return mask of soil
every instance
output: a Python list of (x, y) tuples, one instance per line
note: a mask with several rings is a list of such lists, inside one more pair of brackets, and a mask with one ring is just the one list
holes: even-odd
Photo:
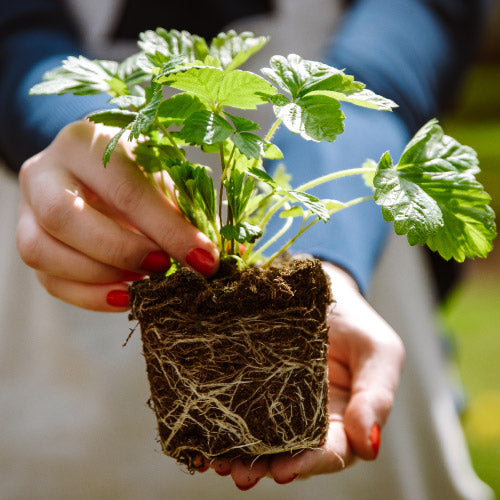
[(151, 394), (150, 404), (157, 417), (160, 442), (164, 453), (193, 470), (201, 455), (210, 460), (216, 457), (247, 458), (268, 454), (296, 451), (321, 445), (327, 432), (327, 398), (326, 365), (327, 341), (326, 310), (331, 301), (329, 282), (316, 259), (295, 259), (283, 265), (265, 270), (254, 266), (242, 272), (230, 265), (222, 265), (217, 275), (209, 280), (184, 268), (169, 276), (155, 276), (135, 283), (131, 289), (132, 318), (139, 321)]

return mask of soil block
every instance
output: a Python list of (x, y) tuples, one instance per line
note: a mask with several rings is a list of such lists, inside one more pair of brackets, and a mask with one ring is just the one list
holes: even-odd
[(241, 271), (229, 265), (223, 265), (216, 276), (209, 280), (184, 268), (168, 276), (156, 276), (135, 283), (131, 288), (131, 318), (139, 320), (151, 395), (150, 404), (157, 417), (159, 436), (163, 452), (194, 471), (194, 459), (222, 457), (246, 459), (267, 454), (295, 451), (318, 446), (324, 441), (328, 425), (326, 367), (327, 341), (326, 311), (331, 299), (329, 282), (316, 259), (295, 259), (280, 267), (265, 269), (254, 267)]

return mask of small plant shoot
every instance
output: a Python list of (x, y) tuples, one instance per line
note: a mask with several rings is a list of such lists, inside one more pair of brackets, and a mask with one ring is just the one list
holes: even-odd
[[(31, 94), (110, 94), (109, 108), (87, 116), (93, 122), (116, 128), (116, 133), (104, 151), (103, 162), (106, 167), (121, 138), (132, 142), (138, 168), (178, 206), (183, 215), (217, 245), (222, 259), (217, 273), (208, 279), (175, 263), (166, 274), (156, 274), (129, 286), (131, 317), (139, 322), (151, 393), (150, 405), (156, 415), (162, 452), (193, 470), (218, 457), (253, 461), (258, 457), (323, 446), (328, 431), (327, 382), (328, 329), (327, 312), (336, 283), (330, 283), (317, 259), (290, 259), (286, 251), (311, 226), (327, 222), (332, 215), (360, 203), (374, 202), (380, 205), (384, 219), (393, 223), (397, 234), (406, 235), (410, 244), (425, 244), (448, 260), (488, 255), (496, 232), (489, 196), (475, 177), (479, 170), (476, 152), (444, 134), (436, 119), (427, 122), (408, 144), (398, 161), (385, 152), (379, 160), (369, 159), (357, 168), (338, 170), (295, 187), (285, 169), (286, 159), (272, 140), (280, 125), (307, 141), (334, 141), (344, 130), (343, 102), (366, 108), (366, 120), (376, 111), (391, 111), (397, 104), (371, 91), (343, 71), (320, 62), (306, 60), (297, 55), (273, 56), (260, 75), (240, 69), (269, 39), (249, 33), (222, 32), (209, 43), (197, 35), (162, 28), (140, 34), (139, 52), (120, 63), (70, 57), (32, 89)], [(360, 174), (373, 189), (373, 194), (349, 200), (320, 199), (310, 193), (317, 185)], [(268, 131), (250, 117), (260, 106), (271, 106), (275, 118)], [(270, 176), (262, 166), (268, 160), (284, 160)], [(268, 223), (281, 216), (282, 227), (270, 235)]]
[[(485, 257), (491, 249), (496, 230), (489, 196), (475, 177), (479, 170), (476, 152), (444, 134), (436, 119), (426, 123), (409, 143), (397, 162), (386, 152), (378, 161), (370, 160), (356, 169), (337, 171), (294, 188), (279, 179), (284, 177), (282, 168), (273, 179), (263, 169), (264, 159), (282, 159), (282, 153), (271, 140), (280, 125), (310, 141), (334, 141), (344, 130), (344, 116), (340, 104), (346, 102), (372, 110), (391, 111), (397, 104), (376, 94), (345, 72), (320, 62), (306, 60), (295, 54), (272, 57), (261, 75), (240, 69), (243, 63), (266, 44), (269, 39), (249, 33), (223, 32), (208, 43), (202, 38), (186, 31), (158, 29), (140, 34), (140, 52), (121, 62), (90, 60), (84, 57), (69, 57), (61, 67), (47, 73), (41, 83), (32, 88), (31, 94), (110, 94), (110, 108), (88, 115), (89, 120), (119, 129), (105, 150), (103, 162), (106, 166), (122, 135), (134, 142), (138, 167), (168, 196), (164, 175), (168, 175), (175, 184), (174, 200), (186, 218), (217, 244), (222, 258), (229, 255), (243, 267), (254, 264), (267, 267), (313, 224), (326, 221), (335, 213), (358, 203), (372, 200), (380, 206), (385, 220), (394, 222), (396, 234), (406, 235), (410, 244), (425, 244), (445, 258), (462, 261), (467, 257)], [(308, 192), (313, 187), (348, 175), (363, 175), (372, 179), (373, 196), (344, 201), (319, 199)], [(265, 105), (272, 106), (276, 118), (269, 130), (262, 130), (259, 124), (240, 115), (243, 110), (253, 110)], [(216, 186), (207, 166), (191, 161), (189, 151), (194, 146), (208, 155), (218, 155), (220, 170)], [(283, 227), (277, 234), (268, 235), (266, 243), (258, 245), (268, 223), (275, 214), (285, 219)], [(264, 258), (265, 250), (278, 240), (285, 242), (279, 250)], [(294, 217), (303, 221), (297, 233), (290, 234)]]

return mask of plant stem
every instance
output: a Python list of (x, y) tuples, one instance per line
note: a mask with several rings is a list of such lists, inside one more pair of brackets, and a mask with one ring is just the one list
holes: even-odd
[(155, 123), (158, 128), (164, 135), (171, 144), (177, 151), (181, 152), (182, 150), (179, 146), (175, 141), (170, 133), (167, 128), (163, 125), (162, 125), (156, 118)]
[(282, 121), (281, 119), (277, 119), (273, 124), (266, 135), (264, 139), (266, 141), (271, 141), (275, 133), (279, 127), (281, 125)]
[(327, 174), (321, 177), (317, 178), (299, 186), (296, 190), (299, 191), (305, 191), (312, 188), (327, 182), (340, 178), (354, 175), (358, 175), (366, 173), (375, 172), (377, 168), (365, 167), (360, 167), (358, 168), (341, 170), (330, 174)]
[[(301, 226), (295, 236), (288, 241), (284, 246), (277, 251), (264, 263), (262, 267), (266, 268), (278, 257), (283, 253), (305, 232), (311, 227), (322, 219), (316, 218), (308, 224), (304, 226), (305, 220), (302, 222)], [(373, 199), (373, 195), (363, 197), (359, 197), (343, 204), (345, 205), (340, 209), (333, 210), (331, 213), (338, 212), (345, 209), (356, 205), (369, 200)]]
[(275, 235), (259, 248), (256, 252), (252, 254), (252, 258), (248, 261), (251, 263), (255, 263), (265, 250), (274, 243), (282, 237), (289, 229), (293, 222), (293, 217), (288, 217), (285, 223), (279, 231), (275, 233)]

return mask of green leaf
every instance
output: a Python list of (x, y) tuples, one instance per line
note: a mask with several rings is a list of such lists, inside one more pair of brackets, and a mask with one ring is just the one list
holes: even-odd
[(295, 54), (290, 54), (287, 58), (280, 56), (273, 56), (270, 61), (270, 67), (261, 69), (262, 73), (270, 79), (275, 84), (291, 94), (293, 100), (299, 99), (312, 91), (319, 90), (330, 90), (345, 93), (359, 92), (364, 88), (364, 84), (354, 81), (354, 77), (347, 75), (342, 71), (320, 62), (306, 60)]
[(178, 125), (182, 125), (186, 119), (194, 113), (198, 111), (206, 110), (207, 108), (205, 102), (195, 95), (187, 93), (179, 93), (163, 101), (160, 105), (158, 109), (157, 117), (160, 123), (166, 127), (168, 127), (173, 124)]
[(438, 252), (446, 259), (453, 258), (461, 263), (466, 257), (485, 256), (491, 249), (496, 232), (493, 210), (488, 206), (490, 198), (474, 175), (479, 171), (477, 157), (472, 149), (459, 143), (454, 139), (445, 135), (436, 120), (431, 120), (418, 132), (405, 149), (398, 164), (394, 167), (388, 153), (384, 154), (379, 162), (377, 172), (374, 179), (375, 191), (375, 200), (382, 208), (382, 212), (385, 220), (394, 222), (394, 227), (397, 234), (406, 234), (410, 244), (426, 244), (433, 250)]
[(252, 159), (259, 159), (264, 151), (264, 142), (261, 138), (254, 134), (247, 132), (235, 133), (233, 140), (234, 140), (234, 143), (241, 153), (243, 153), (247, 158)]
[(226, 190), (228, 203), (235, 221), (239, 223), (255, 188), (255, 183), (252, 178), (245, 177), (245, 174), (232, 169), (230, 178), (223, 183)]
[(376, 171), (377, 166), (377, 162), (371, 159), (367, 159), (363, 164), (362, 167), (367, 171), (362, 174), (364, 182), (366, 186), (371, 188), (374, 189), (374, 178)]
[(136, 109), (142, 107), (146, 102), (145, 96), (129, 95), (122, 95), (117, 97), (110, 100), (109, 103), (117, 106), (122, 109), (130, 108), (131, 107)]
[(337, 136), (345, 130), (343, 125), (344, 115), (340, 109), (340, 105), (338, 101), (329, 97), (320, 95), (311, 96), (307, 95), (301, 99), (296, 104), (291, 102), (283, 106), (274, 105), (274, 110), (276, 115), (291, 132), (299, 134), (306, 140), (333, 142)]
[(162, 89), (160, 85), (152, 82), (151, 87), (146, 88), (146, 104), (138, 113), (136, 118), (132, 124), (131, 131), (131, 138), (138, 138), (142, 134), (146, 134), (154, 121), (159, 107), (162, 100)]
[(114, 109), (110, 109), (108, 110), (98, 111), (91, 114), (86, 117), (90, 120), (95, 123), (99, 123), (103, 124), (107, 126), (123, 128), (133, 122), (137, 118), (137, 113), (130, 111)]
[(239, 34), (232, 30), (225, 33), (220, 33), (217, 37), (213, 38), (210, 47), (210, 55), (219, 61), (223, 69), (227, 71), (233, 70), (240, 66), (254, 54), (260, 50), (269, 41), (269, 37), (257, 36), (250, 32), (243, 32)]
[(264, 171), (256, 167), (252, 167), (248, 169), (248, 174), (260, 181), (266, 184), (274, 190), (278, 190), (280, 187), (274, 179), (268, 174)]
[(260, 129), (260, 125), (248, 119), (230, 114), (226, 112), (223, 113), (230, 118), (234, 125), (237, 132), (246, 132)]
[(376, 94), (370, 90), (364, 88), (362, 91), (349, 94), (337, 91), (325, 90), (320, 90), (309, 92), (307, 96), (318, 95), (322, 95), (353, 104), (358, 106), (376, 110), (388, 111), (392, 111), (392, 109), (398, 107), (396, 103), (389, 99)]
[(330, 217), (329, 213), (324, 203), (316, 197), (308, 193), (300, 191), (294, 190), (286, 191), (287, 197), (292, 201), (297, 201), (299, 202), (312, 213), (319, 217), (323, 221), (328, 221)]
[(168, 71), (158, 77), (156, 81), (161, 84), (170, 86), (177, 89), (194, 93), (206, 99), (211, 103), (215, 103), (217, 101), (222, 81), (224, 77), (224, 73), (220, 68), (202, 67), (191, 67), (186, 69), (174, 70)]
[(82, 56), (77, 57), (71, 56), (62, 62), (62, 66), (46, 73), (43, 77), (43, 82), (34, 86), (30, 91), (30, 95), (53, 94), (59, 94), (72, 93), (76, 95), (83, 95), (105, 93), (109, 93), (115, 95), (109, 82), (115, 77), (118, 69), (118, 63), (111, 61), (90, 60)]
[(178, 31), (174, 29), (168, 31), (162, 28), (158, 28), (154, 31), (150, 30), (140, 33), (138, 45), (144, 52), (154, 66), (160, 68), (173, 57), (180, 58), (184, 63), (188, 63), (196, 61), (203, 61), (209, 52), (205, 41), (201, 36), (193, 35), (186, 31)]
[(254, 243), (258, 238), (262, 236), (262, 230), (257, 226), (246, 222), (242, 222), (235, 225), (226, 225), (221, 228), (220, 231), (223, 237), (228, 240), (235, 240), (240, 243)]
[(234, 70), (226, 73), (222, 81), (218, 95), (218, 105), (220, 109), (226, 106), (234, 107), (240, 109), (255, 109), (259, 105), (269, 102), (270, 97), (277, 93), (276, 89), (265, 80), (254, 73), (240, 70)]
[(167, 165), (173, 161), (185, 161), (185, 155), (184, 151), (167, 144), (159, 144), (152, 141), (144, 141), (146, 142), (139, 143), (134, 150), (134, 153), (136, 157), (136, 162), (143, 167), (146, 172), (151, 173), (163, 170)]
[(129, 124), (121, 129), (112, 139), (108, 144), (105, 149), (102, 160), (104, 167), (106, 167), (110, 160), (111, 155), (116, 148), (121, 137), (127, 130), (129, 130), (131, 125)]
[(218, 114), (205, 110), (193, 113), (185, 122), (183, 129), (181, 131), (181, 137), (188, 142), (199, 145), (220, 143), (225, 141), (233, 133), (233, 129), (227, 121)]

